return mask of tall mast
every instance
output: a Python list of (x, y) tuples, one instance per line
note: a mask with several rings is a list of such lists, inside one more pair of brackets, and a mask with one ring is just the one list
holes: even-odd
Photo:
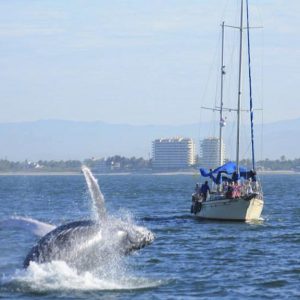
[(249, 16), (249, 9), (248, 0), (246, 0), (246, 6), (247, 26), (247, 32), (248, 52), (248, 72), (249, 82), (250, 102), (250, 116), (251, 132), (252, 160), (252, 167), (255, 172), (255, 160), (254, 141), (254, 135), (253, 108), (252, 89), (251, 69), (251, 64), (250, 43)]
[(224, 126), (223, 113), (223, 81), (225, 73), (224, 58), (224, 22), (223, 20), (221, 27), (222, 25), (222, 43), (221, 62), (221, 84), (220, 103), (220, 114), (219, 133), (219, 165), (222, 165), (223, 162), (222, 157), (222, 127)]
[(237, 135), (236, 154), (236, 171), (239, 178), (239, 151), (240, 135), (241, 109), (241, 96), (242, 90), (241, 92), (242, 87), (241, 84), (242, 64), (242, 59), (243, 39), (243, 0), (241, 0), (241, 9), (240, 26), (239, 31), (240, 29), (240, 40), (239, 59), (239, 70), (238, 89), (238, 98), (237, 117)]

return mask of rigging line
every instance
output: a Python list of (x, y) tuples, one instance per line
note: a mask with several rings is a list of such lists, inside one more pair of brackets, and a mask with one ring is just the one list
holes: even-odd
[[(215, 108), (217, 105), (217, 101), (219, 100), (218, 95), (219, 97), (219, 77), (216, 81), (215, 89), (214, 106)], [(216, 136), (216, 122), (219, 126), (218, 117), (217, 118), (216, 114), (213, 113), (212, 117), (213, 121), (213, 131), (212, 135), (215, 136)]]
[(261, 154), (261, 160), (263, 160), (264, 152), (264, 143), (263, 145), (264, 137), (264, 112), (262, 109), (261, 122), (261, 150), (260, 148)]
[(249, 82), (250, 102), (250, 113), (251, 129), (251, 133), (252, 153), (252, 162), (253, 170), (255, 170), (255, 162), (254, 143), (254, 137), (253, 118), (253, 109), (252, 90), (252, 86), (251, 69), (251, 65), (250, 46), (250, 39), (249, 20), (249, 13), (248, 0), (246, 0), (246, 4), (247, 24), (247, 31), (248, 51), (248, 64)]
[(251, 142), (248, 142), (246, 146), (246, 148), (245, 146), (243, 150), (242, 159), (248, 160), (246, 159), (248, 159), (247, 156), (248, 152), (249, 154), (249, 149), (251, 149)]
[(261, 55), (262, 59), (261, 64), (261, 94), (260, 92), (261, 98), (262, 113), (261, 118), (261, 128), (260, 137), (261, 141), (260, 150), (260, 156), (261, 160), (263, 160), (264, 152), (264, 145), (263, 141), (264, 133), (264, 65), (265, 49), (264, 44), (265, 46), (265, 41), (264, 30), (262, 30), (262, 40), (261, 44), (264, 46), (260, 48), (262, 52)]
[[(218, 69), (214, 67), (217, 63), (218, 51), (219, 47), (217, 46), (220, 44), (221, 36), (219, 33), (218, 38), (215, 46), (215, 50), (214, 55), (209, 74), (209, 79), (208, 77), (205, 93), (206, 93), (209, 87), (213, 88), (213, 84), (209, 84), (209, 81), (211, 81), (212, 77), (215, 77), (214, 72)], [(216, 129), (215, 128), (215, 115), (212, 111), (209, 118), (210, 122), (209, 123), (208, 130), (209, 136), (214, 136), (215, 134)], [(214, 95), (215, 93), (214, 98), (212, 97), (208, 97), (211, 99), (208, 101), (212, 102), (213, 98), (216, 106), (217, 92), (218, 87), (218, 82), (217, 80), (212, 82), (216, 82), (216, 83)]]
[(209, 83), (211, 80), (212, 75), (214, 68), (212, 67), (216, 64), (217, 54), (217, 47), (219, 43), (220, 36), (219, 34), (219, 39), (217, 39), (214, 49), (215, 49), (213, 55), (212, 59), (210, 63), (210, 67), (209, 70), (208, 75), (206, 78), (206, 82), (205, 82), (203, 91), (201, 96), (200, 97), (200, 102), (199, 125), (199, 137), (201, 134), (201, 123), (203, 122), (202, 113), (201, 105), (202, 107), (204, 102), (205, 104), (205, 100), (207, 96)]
[[(237, 48), (232, 45), (237, 45), (238, 43), (238, 36), (234, 33), (230, 33), (230, 31), (229, 31), (231, 42), (227, 42), (230, 46), (230, 50), (227, 51), (228, 55), (227, 56), (227, 60), (228, 62), (226, 68), (226, 87), (227, 87), (225, 91), (224, 97), (227, 101), (227, 105), (230, 106), (234, 106), (233, 101), (232, 92), (234, 88), (235, 90), (235, 84), (234, 86), (236, 74), (233, 68), (232, 67), (236, 58), (235, 56), (237, 52)], [(228, 41), (228, 37), (227, 40)]]
[(224, 20), (225, 19), (225, 15), (228, 10), (229, 1), (231, 0), (227, 0), (226, 2), (225, 0), (225, 3), (223, 7), (221, 18), (218, 19), (220, 20)]
[(230, 158), (228, 159), (233, 160), (235, 147), (234, 144), (233, 142), (232, 144), (232, 137), (234, 136), (235, 128), (233, 121), (231, 124), (228, 124), (227, 134), (229, 134), (225, 137), (227, 137), (227, 154), (227, 158)]

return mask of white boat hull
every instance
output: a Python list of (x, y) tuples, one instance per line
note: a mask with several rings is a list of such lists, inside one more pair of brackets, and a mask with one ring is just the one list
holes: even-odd
[(264, 201), (256, 196), (250, 200), (246, 200), (242, 198), (230, 199), (215, 200), (203, 202), (200, 211), (196, 213), (196, 216), (204, 219), (227, 220), (245, 221), (250, 220), (256, 220), (260, 219), (261, 214), (263, 207)]

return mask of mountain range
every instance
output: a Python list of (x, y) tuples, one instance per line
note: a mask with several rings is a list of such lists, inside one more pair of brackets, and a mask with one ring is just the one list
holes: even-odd
[[(99, 121), (91, 122), (60, 120), (41, 120), (40, 121), (9, 123), (0, 123), (0, 158), (11, 160), (56, 160), (83, 159), (93, 157), (97, 158), (118, 155), (129, 157), (135, 156), (147, 158), (151, 157), (152, 147), (152, 140), (159, 138), (181, 136), (193, 138), (197, 143), (197, 153), (199, 153), (199, 140), (212, 135), (212, 123), (196, 123), (184, 125), (143, 125), (111, 124)], [(283, 155), (291, 159), (300, 157), (300, 118), (296, 119), (281, 121), (255, 126), (258, 137), (256, 147), (258, 155), (256, 159), (276, 159)], [(234, 156), (235, 129), (224, 130), (227, 157)], [(242, 158), (250, 157), (249, 150), (250, 148), (247, 129), (247, 134), (242, 135), (242, 140), (247, 139), (246, 147), (242, 152)], [(227, 128), (232, 128), (230, 123)]]

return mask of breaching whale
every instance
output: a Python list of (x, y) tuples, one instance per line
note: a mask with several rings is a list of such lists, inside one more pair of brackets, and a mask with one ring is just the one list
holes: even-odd
[(76, 221), (59, 226), (42, 237), (32, 248), (27, 255), (23, 264), (26, 269), (29, 266), (30, 262), (43, 263), (49, 262), (55, 260), (62, 260), (72, 265), (82, 265), (93, 264), (93, 258), (101, 256), (106, 257), (111, 253), (118, 254), (128, 254), (133, 251), (140, 249), (152, 243), (154, 239), (154, 234), (149, 230), (141, 226), (137, 226), (119, 219), (107, 216), (104, 204), (104, 199), (97, 182), (88, 168), (84, 167), (82, 169), (86, 179), (92, 199), (96, 208), (98, 216), (98, 220), (86, 220)]
[(53, 260), (62, 260), (68, 263), (78, 265), (78, 259), (83, 260), (87, 259), (92, 260), (92, 255), (99, 256), (99, 250), (104, 255), (111, 251), (121, 254), (128, 254), (133, 251), (140, 249), (152, 243), (154, 239), (153, 233), (145, 228), (140, 226), (131, 226), (126, 228), (126, 224), (119, 220), (114, 224), (110, 223), (107, 227), (90, 220), (82, 220), (69, 223), (62, 225), (53, 230), (40, 239), (36, 245), (32, 248), (25, 259), (23, 264), (26, 269), (32, 261), (39, 263), (49, 262)]

